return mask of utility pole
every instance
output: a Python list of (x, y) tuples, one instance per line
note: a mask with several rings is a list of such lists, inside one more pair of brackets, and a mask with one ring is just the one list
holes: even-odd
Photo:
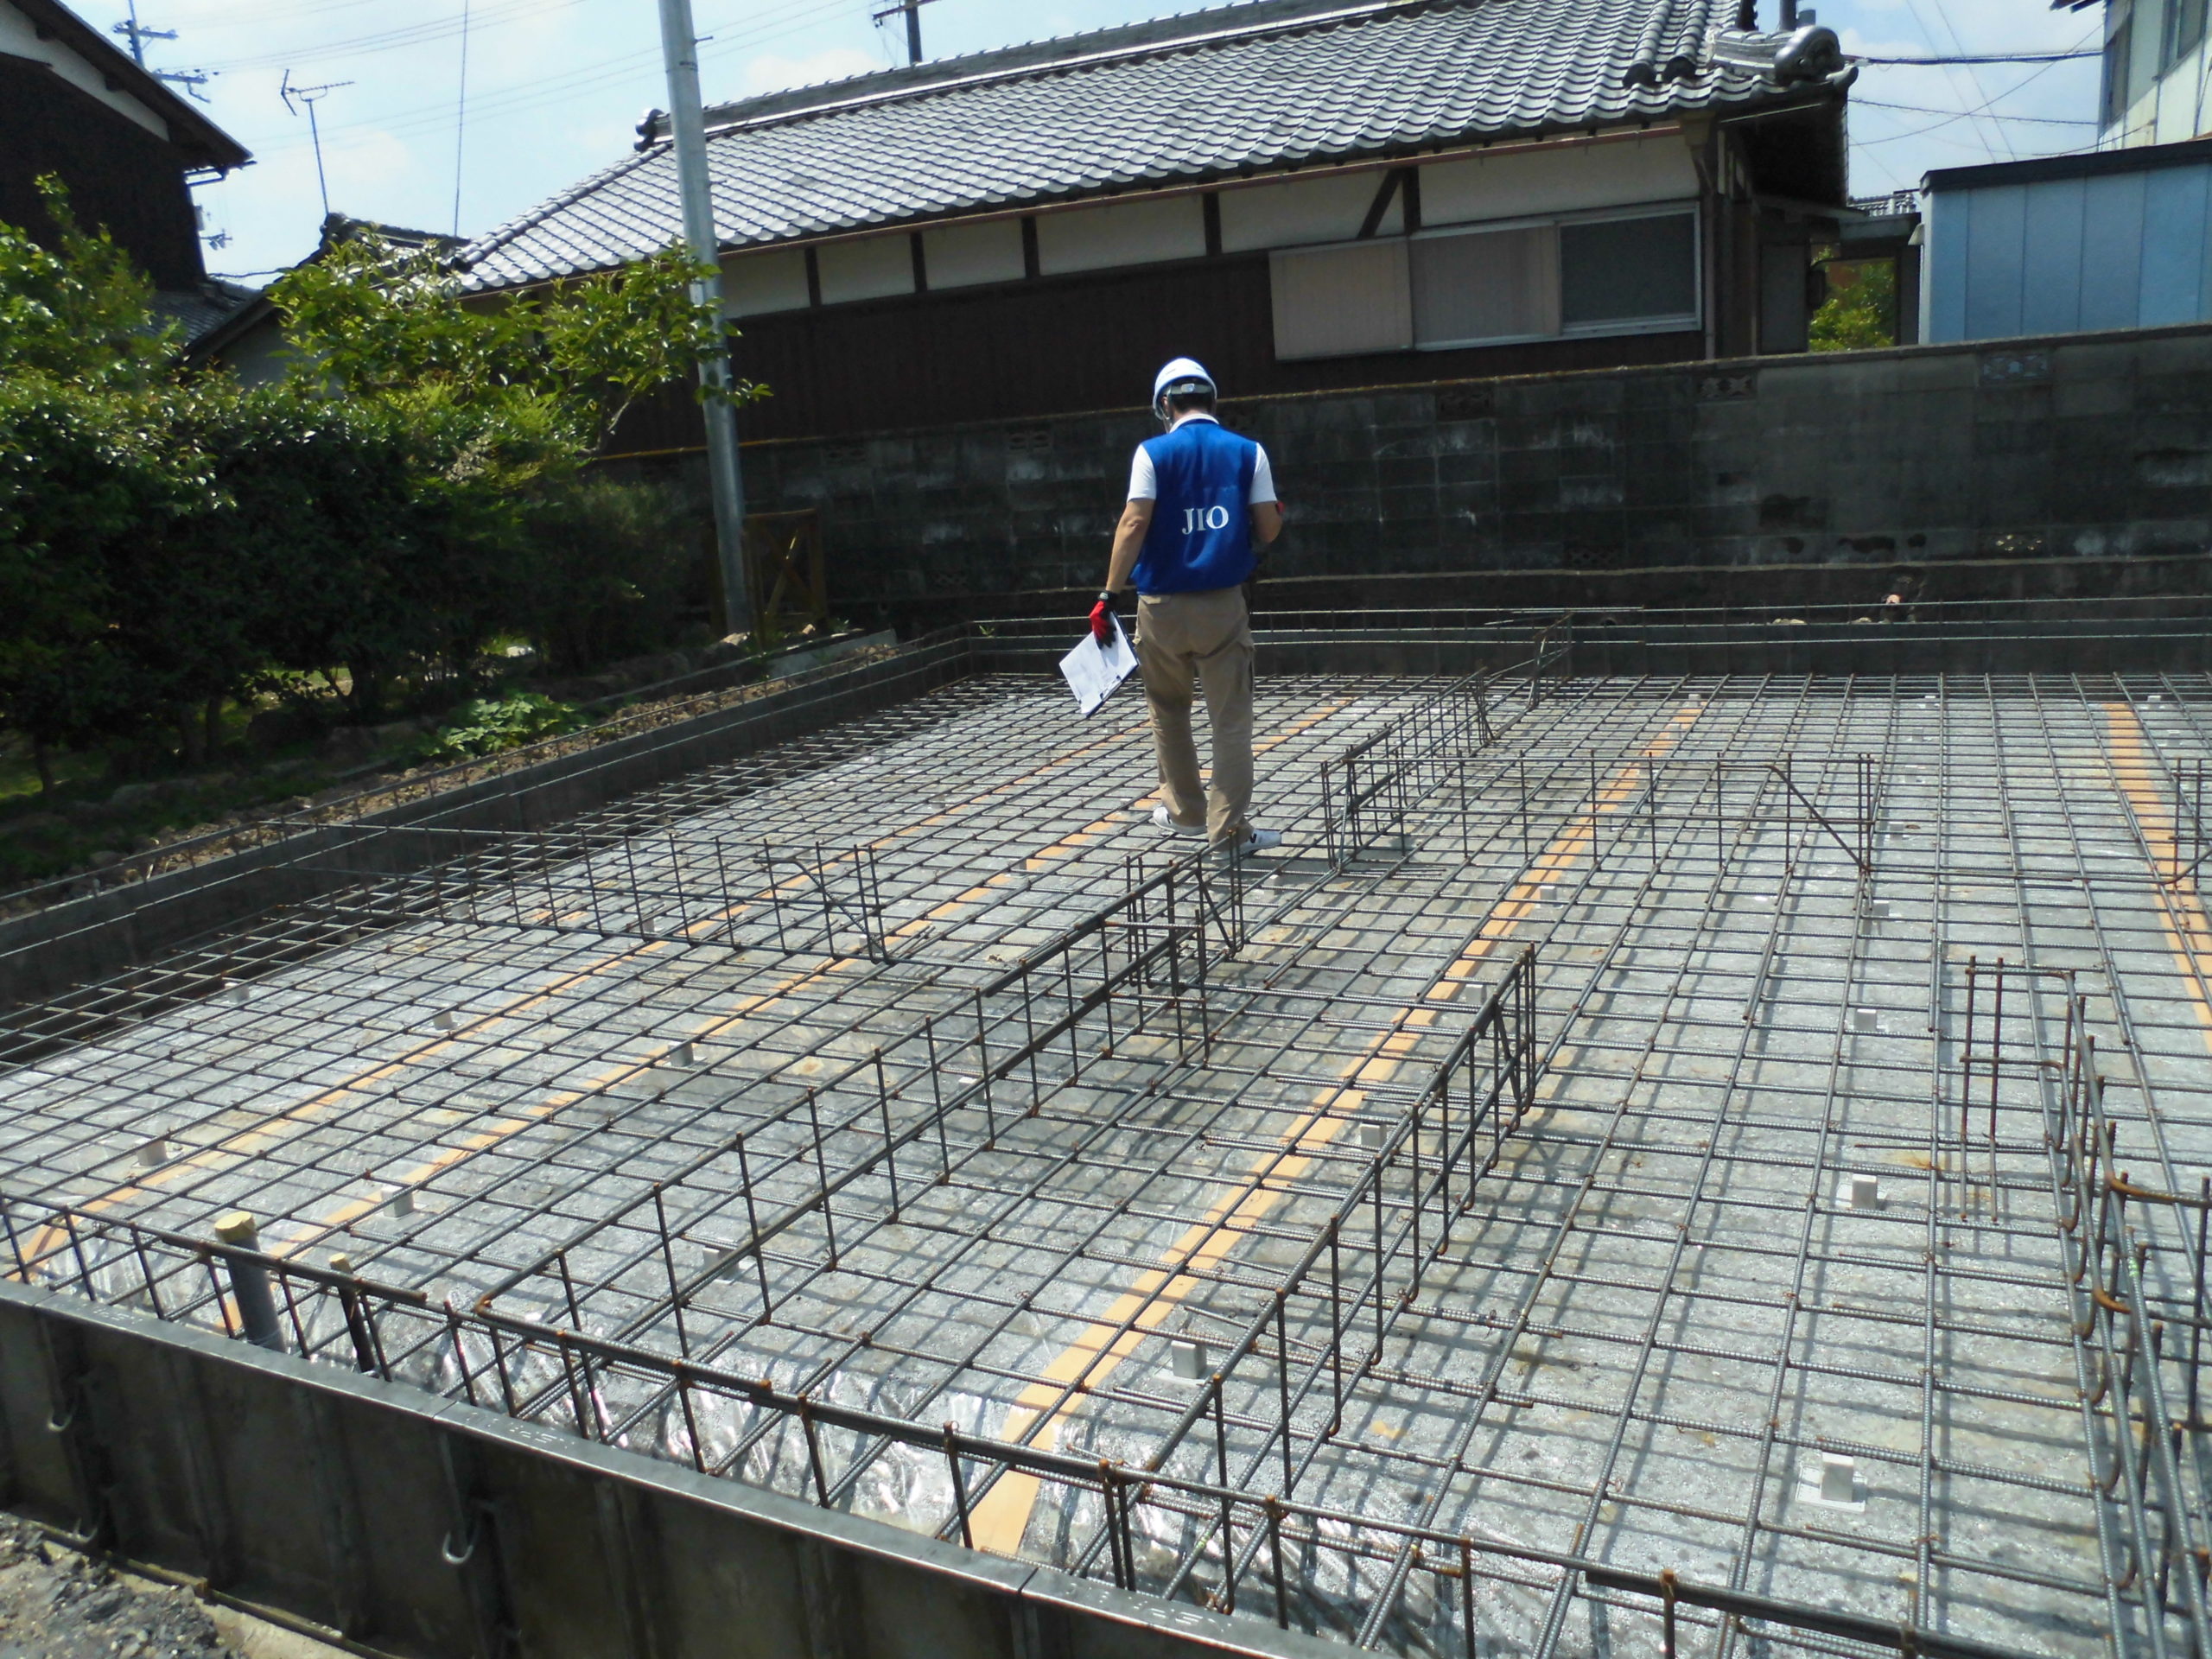
[(315, 103), (332, 91), (354, 84), (351, 80), (303, 87), (291, 84), (287, 68), (280, 88), (280, 94), (288, 110), (296, 116), (300, 111), (295, 105), (295, 100), (304, 105), (308, 118), (324, 218), (327, 219), (331, 212), (315, 110)]
[(880, 22), (885, 19), (903, 13), (905, 16), (909, 66), (918, 65), (923, 60), (919, 20), (919, 7), (930, 0), (899, 0), (896, 3), (872, 14), (872, 20)]
[(154, 29), (141, 25), (138, 20), (134, 0), (130, 0), (128, 21), (112, 23), (111, 32), (127, 37), (134, 61), (142, 68), (146, 66), (143, 43), (145, 39), (175, 40), (178, 38), (175, 31)]
[(691, 258), (702, 272), (693, 284), (693, 299), (714, 316), (717, 346), (699, 359), (705, 439), (720, 569), (723, 586), (725, 634), (746, 632), (753, 627), (744, 551), (744, 497), (734, 413), (727, 396), (731, 378), (719, 283), (719, 239), (711, 197), (695, 36), (690, 0), (658, 0), (670, 99), (670, 124), (686, 240)]
[[(111, 24), (111, 32), (126, 37), (134, 62), (142, 68), (146, 68), (143, 42), (149, 39), (175, 41), (179, 38), (176, 30), (157, 29), (140, 23), (134, 0), (129, 0), (128, 20)], [(213, 72), (200, 70), (157, 70), (149, 71), (157, 79), (182, 87), (188, 94), (202, 102), (211, 101), (198, 89), (213, 79)]]

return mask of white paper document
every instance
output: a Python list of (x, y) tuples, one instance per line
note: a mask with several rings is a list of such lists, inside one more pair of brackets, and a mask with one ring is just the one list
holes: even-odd
[(1112, 641), (1103, 645), (1088, 632), (1060, 662), (1060, 670), (1078, 703), (1082, 714), (1087, 717), (1102, 707), (1115, 689), (1137, 668), (1136, 658), (1118, 618), (1114, 616)]

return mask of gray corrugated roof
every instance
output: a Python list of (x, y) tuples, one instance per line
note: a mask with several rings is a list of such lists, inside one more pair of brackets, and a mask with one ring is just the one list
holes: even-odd
[[(1735, 0), (1420, 0), (1346, 7), (1341, 0), (1262, 0), (1052, 42), (880, 73), (710, 111), (709, 146), (719, 230), (725, 246), (761, 245), (820, 234), (1415, 149), (1460, 140), (1589, 129), (1804, 95), (1752, 70), (1713, 62), (1710, 36), (1733, 21)], [(463, 251), (477, 286), (506, 286), (615, 265), (677, 240), (681, 227), (672, 152), (664, 141), (590, 178)]]

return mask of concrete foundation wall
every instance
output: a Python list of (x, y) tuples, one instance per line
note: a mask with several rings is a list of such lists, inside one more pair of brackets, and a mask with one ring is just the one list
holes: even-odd
[[(1599, 601), (1612, 573), (1649, 567), (1941, 565), (1968, 560), (2100, 560), (2202, 552), (2212, 537), (2212, 328), (2196, 327), (1821, 357), (1769, 358), (1287, 396), (1230, 403), (1229, 422), (1268, 446), (1292, 525), (1266, 565), (1274, 578), (1510, 570), (1581, 574)], [(1043, 589), (1095, 588), (1123, 496), (1131, 447), (1158, 429), (1140, 410), (838, 439), (765, 442), (746, 448), (748, 499), (756, 512), (817, 508), (824, 524), (832, 604), (858, 614), (882, 603), (967, 602)], [(702, 472), (695, 456), (656, 464)]]
[(156, 959), (184, 944), (278, 905), (298, 902), (353, 883), (365, 868), (397, 874), (454, 855), (450, 840), (395, 835), (365, 848), (357, 828), (519, 830), (545, 828), (688, 772), (763, 749), (830, 724), (911, 699), (971, 672), (969, 640), (938, 639), (863, 667), (816, 669), (759, 696), (677, 724), (651, 729), (364, 815), (345, 828), (303, 827), (300, 833), (0, 922), (0, 1008), (18, 1007)]
[(0, 1502), (131, 1560), (206, 1583), (211, 1594), (366, 1650), (423, 1659), (1192, 1659), (1200, 1655), (1319, 1656), (1342, 1649), (1248, 1620), (1231, 1622), (585, 1441), (417, 1391), (0, 1281)]

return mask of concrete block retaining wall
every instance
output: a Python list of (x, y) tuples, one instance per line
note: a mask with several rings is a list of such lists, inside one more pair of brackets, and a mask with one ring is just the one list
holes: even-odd
[[(1608, 573), (1659, 566), (1735, 568), (2145, 557), (2202, 552), (2212, 539), (2212, 327), (2192, 327), (1827, 356), (1754, 359), (1230, 401), (1229, 421), (1269, 447), (1293, 526), (1268, 566), (1280, 578), (1508, 570), (1589, 573), (1594, 594)], [(846, 439), (779, 441), (747, 446), (747, 497), (755, 512), (815, 508), (823, 515), (833, 601), (843, 607), (1095, 587), (1123, 495), (1130, 448), (1158, 428), (1135, 409)], [(703, 473), (695, 456), (664, 464)]]

